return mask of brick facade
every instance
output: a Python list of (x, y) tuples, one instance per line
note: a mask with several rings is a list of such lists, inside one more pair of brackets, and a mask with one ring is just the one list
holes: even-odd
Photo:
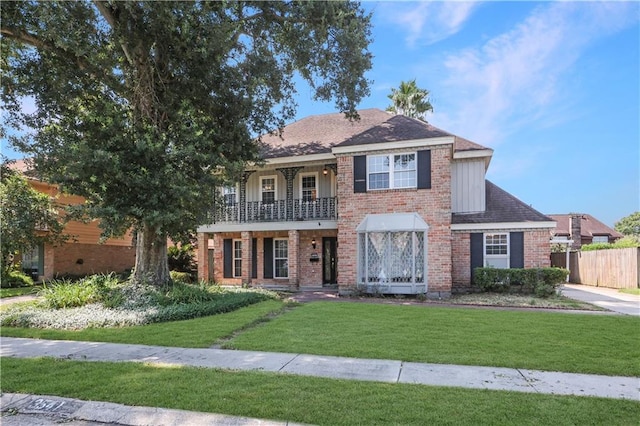
[(549, 230), (545, 229), (541, 230), (532, 230), (524, 232), (524, 244), (525, 248), (524, 253), (524, 262), (525, 268), (550, 267), (551, 265), (550, 255), (551, 251), (551, 246)]
[(456, 232), (452, 234), (452, 293), (458, 293), (465, 292), (469, 290), (471, 283), (470, 250), (470, 233), (462, 233)]
[(62, 275), (87, 275), (99, 273), (120, 272), (133, 268), (135, 263), (135, 251), (132, 247), (92, 244), (68, 243), (56, 246), (45, 245), (44, 256), (44, 279), (50, 279)]
[[(452, 264), (451, 237), (451, 145), (431, 146), (431, 189), (398, 189), (369, 191), (365, 193), (353, 193), (353, 155), (341, 155), (337, 157), (338, 163), (338, 268), (340, 272), (338, 282), (341, 292), (349, 293), (355, 290), (357, 278), (357, 237), (356, 228), (368, 214), (401, 213), (417, 212), (429, 227), (427, 238), (427, 267), (428, 295), (434, 297), (448, 297), (451, 293)], [(412, 150), (398, 149), (391, 151), (375, 151), (367, 154), (403, 153)]]

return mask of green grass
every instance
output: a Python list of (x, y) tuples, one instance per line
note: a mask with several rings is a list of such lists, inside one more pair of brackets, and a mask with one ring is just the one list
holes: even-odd
[(0, 298), (6, 298), (24, 295), (32, 294), (36, 294), (41, 288), (41, 286), (31, 286), (27, 287), (7, 288), (0, 288)]
[(217, 340), (229, 336), (235, 331), (262, 319), (266, 316), (281, 309), (284, 305), (282, 301), (268, 300), (227, 313), (187, 320), (119, 328), (91, 328), (75, 331), (29, 328), (1, 327), (0, 335), (10, 337), (24, 337), (46, 339), (121, 343), (200, 348), (209, 347)]
[(640, 376), (640, 319), (636, 317), (479, 309), (388, 305), (357, 303), (317, 302), (303, 305), (261, 326), (248, 330), (226, 343), (225, 347), (238, 349), (317, 354), (436, 363), (493, 366), (612, 375)]
[(234, 372), (195, 368), (167, 368), (131, 363), (92, 363), (63, 360), (2, 358), (2, 391), (62, 396), (89, 400), (217, 413), (320, 425), (387, 424), (418, 425), (429, 424), (454, 425), (477, 424), (506, 425), (536, 425), (543, 424), (564, 425), (591, 424), (624, 425), (636, 424), (640, 414), (640, 402), (587, 397), (560, 396), (525, 393), (339, 380), (259, 372)]
[(635, 288), (637, 289), (620, 289), (619, 292), (635, 295), (639, 295), (640, 297), (640, 288)]

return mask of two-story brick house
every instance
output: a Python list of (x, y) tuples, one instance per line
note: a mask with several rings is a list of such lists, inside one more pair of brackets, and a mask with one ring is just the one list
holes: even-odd
[(360, 111), (360, 121), (349, 122), (340, 114), (312, 116), (285, 126), (282, 136), (263, 137), (264, 166), (247, 169), (236, 186), (224, 188), (223, 200), (212, 208), (211, 223), (198, 228), (198, 270), (200, 278), (224, 284), (244, 284), (302, 289), (337, 283), (341, 294), (359, 289), (371, 292), (410, 294), (426, 293), (430, 297), (445, 297), (469, 287), (473, 268), (477, 266), (516, 267), (549, 266), (550, 234), (555, 225), (553, 221), (486, 180), (484, 176), (494, 151), (418, 120), (373, 109)]

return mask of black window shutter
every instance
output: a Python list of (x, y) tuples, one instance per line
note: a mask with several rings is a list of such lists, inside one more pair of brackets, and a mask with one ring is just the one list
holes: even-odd
[(474, 276), (474, 269), (478, 267), (484, 267), (484, 233), (470, 233), (470, 259), (471, 277), (472, 283)]
[(223, 239), (223, 249), (224, 253), (223, 254), (224, 258), (223, 271), (223, 278), (233, 278), (233, 244), (232, 239)]
[(253, 278), (257, 278), (257, 252), (258, 254), (257, 247), (257, 238), (252, 238), (252, 244), (251, 251), (252, 255), (251, 276)]
[(353, 166), (354, 188), (354, 193), (365, 193), (367, 190), (366, 162), (366, 156), (363, 155), (359, 156), (353, 156)]
[(510, 268), (524, 268), (524, 236), (523, 232), (510, 232)]
[(273, 270), (273, 238), (264, 238), (264, 271), (263, 278), (273, 278), (274, 275)]
[(431, 189), (431, 150), (422, 150), (417, 152), (417, 189)]

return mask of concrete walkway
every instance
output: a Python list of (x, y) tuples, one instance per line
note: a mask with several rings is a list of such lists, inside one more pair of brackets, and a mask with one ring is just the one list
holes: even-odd
[(523, 369), (417, 363), (392, 360), (362, 359), (316, 355), (209, 349), (197, 349), (91, 342), (60, 341), (2, 337), (0, 341), (0, 357), (32, 358), (44, 356), (71, 360), (90, 361), (142, 362), (151, 364), (262, 371), (339, 379), (445, 386), (565, 395), (593, 396), (606, 398), (640, 400), (640, 378), (539, 371)]
[(629, 315), (640, 316), (640, 296), (620, 292), (616, 289), (575, 284), (564, 284), (561, 289), (561, 294), (572, 299), (585, 302), (619, 313)]

